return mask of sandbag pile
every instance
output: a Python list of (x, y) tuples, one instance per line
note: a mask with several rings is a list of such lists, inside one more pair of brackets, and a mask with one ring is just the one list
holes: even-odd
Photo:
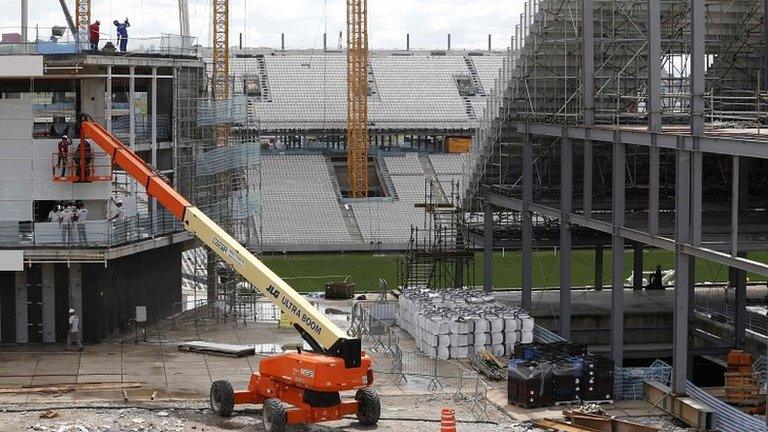
[(422, 289), (405, 290), (399, 299), (398, 325), (409, 333), (416, 341), (417, 347), (428, 356), (443, 359), (469, 357), (482, 350), (486, 350), (497, 356), (511, 355), (516, 344), (533, 342), (534, 320), (528, 313), (519, 307), (502, 304), (493, 296), (476, 289), (461, 288), (437, 291)]

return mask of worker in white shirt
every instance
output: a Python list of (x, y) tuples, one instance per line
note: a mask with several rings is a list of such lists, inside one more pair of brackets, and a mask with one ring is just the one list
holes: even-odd
[(61, 206), (58, 204), (54, 204), (53, 208), (51, 210), (48, 215), (48, 222), (58, 222), (60, 218), (61, 212)]
[(79, 329), (79, 319), (76, 314), (74, 309), (69, 309), (69, 313), (68, 330), (66, 344), (66, 350), (69, 351), (71, 346), (73, 342), (77, 344), (79, 351), (83, 351), (83, 347)]
[(59, 224), (61, 231), (61, 239), (63, 244), (69, 244), (73, 239), (74, 228), (73, 226), (74, 212), (71, 203), (66, 203), (59, 217)]
[(125, 222), (125, 214), (122, 200), (113, 198), (112, 196), (111, 200), (115, 207), (113, 215), (108, 221), (114, 221), (114, 227), (113, 231), (115, 234), (114, 238), (115, 238), (120, 242), (126, 242), (128, 237), (127, 229), (127, 225)]
[(75, 213), (74, 215), (77, 227), (78, 240), (80, 244), (86, 245), (87, 241), (87, 235), (85, 221), (87, 220), (88, 210), (84, 206), (83, 201), (78, 201), (76, 207)]

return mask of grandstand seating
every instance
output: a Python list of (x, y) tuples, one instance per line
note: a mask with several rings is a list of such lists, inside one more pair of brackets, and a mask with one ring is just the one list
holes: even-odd
[[(264, 86), (268, 82), (269, 89), (262, 89), (270, 98), (254, 98), (252, 106), (263, 130), (294, 128), (343, 128), (346, 120), (346, 61), (343, 53), (289, 52), (267, 52), (261, 57), (232, 59), (230, 67), (236, 93), (243, 93), (243, 77), (259, 76)], [(473, 129), (478, 122), (468, 114), (464, 102), (458, 92), (455, 77), (471, 75), (463, 55), (428, 55), (423, 52), (412, 55), (393, 55), (389, 53), (373, 51), (369, 60), (377, 93), (369, 99), (369, 114), (372, 128)], [(492, 86), (503, 56), (472, 56), (480, 79), (487, 92)], [(476, 96), (471, 104), (477, 117), (481, 117), (485, 96)]]
[(264, 156), (262, 166), (262, 208), (263, 240), (265, 244), (341, 244), (350, 243), (354, 240), (345, 226), (344, 217), (340, 207), (330, 173), (323, 156)]
[(496, 56), (473, 56), (472, 59), (479, 78), (484, 89), (487, 94), (490, 94), (494, 88), (494, 80), (498, 78), (500, 70), (504, 61), (504, 57)]
[(404, 157), (384, 157), (385, 164), (390, 175), (424, 175), (423, 170), (417, 154), (413, 153), (409, 153)]

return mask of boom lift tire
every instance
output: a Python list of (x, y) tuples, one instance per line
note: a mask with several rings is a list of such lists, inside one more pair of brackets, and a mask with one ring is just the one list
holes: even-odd
[(224, 417), (230, 417), (234, 409), (235, 396), (233, 388), (229, 381), (224, 380), (220, 380), (212, 383), (210, 391), (210, 402), (212, 410), (219, 416)]
[(271, 398), (264, 401), (263, 406), (263, 422), (266, 432), (284, 432), (287, 424), (287, 417), (285, 409), (280, 399), (275, 398)]
[(381, 411), (380, 397), (374, 389), (370, 388), (358, 389), (354, 398), (358, 401), (358, 406), (356, 415), (360, 424), (364, 426), (371, 426), (376, 425), (379, 420)]

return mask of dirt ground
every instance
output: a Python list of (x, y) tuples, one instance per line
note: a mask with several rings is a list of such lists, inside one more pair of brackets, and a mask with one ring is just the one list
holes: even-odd
[[(51, 404), (37, 405), (29, 404), (0, 406), (0, 431), (110, 432), (233, 431), (263, 431), (260, 407), (238, 408), (232, 418), (220, 418), (213, 414), (204, 400), (185, 400), (179, 401), (137, 405), (115, 403), (91, 404), (66, 404), (55, 408)], [(359, 431), (363, 430), (425, 432), (439, 431), (440, 425), (440, 413), (442, 408), (449, 407), (456, 409), (459, 430), (463, 432), (493, 432), (501, 430), (529, 430), (515, 427), (512, 419), (497, 410), (491, 413), (489, 422), (478, 423), (473, 421), (473, 416), (466, 412), (462, 406), (454, 401), (432, 395), (414, 395), (410, 396), (383, 396), (381, 419), (377, 428), (367, 428), (359, 425), (353, 416), (340, 421), (311, 425), (291, 426), (288, 430), (292, 432)], [(51, 408), (56, 413), (54, 418), (40, 418)]]

